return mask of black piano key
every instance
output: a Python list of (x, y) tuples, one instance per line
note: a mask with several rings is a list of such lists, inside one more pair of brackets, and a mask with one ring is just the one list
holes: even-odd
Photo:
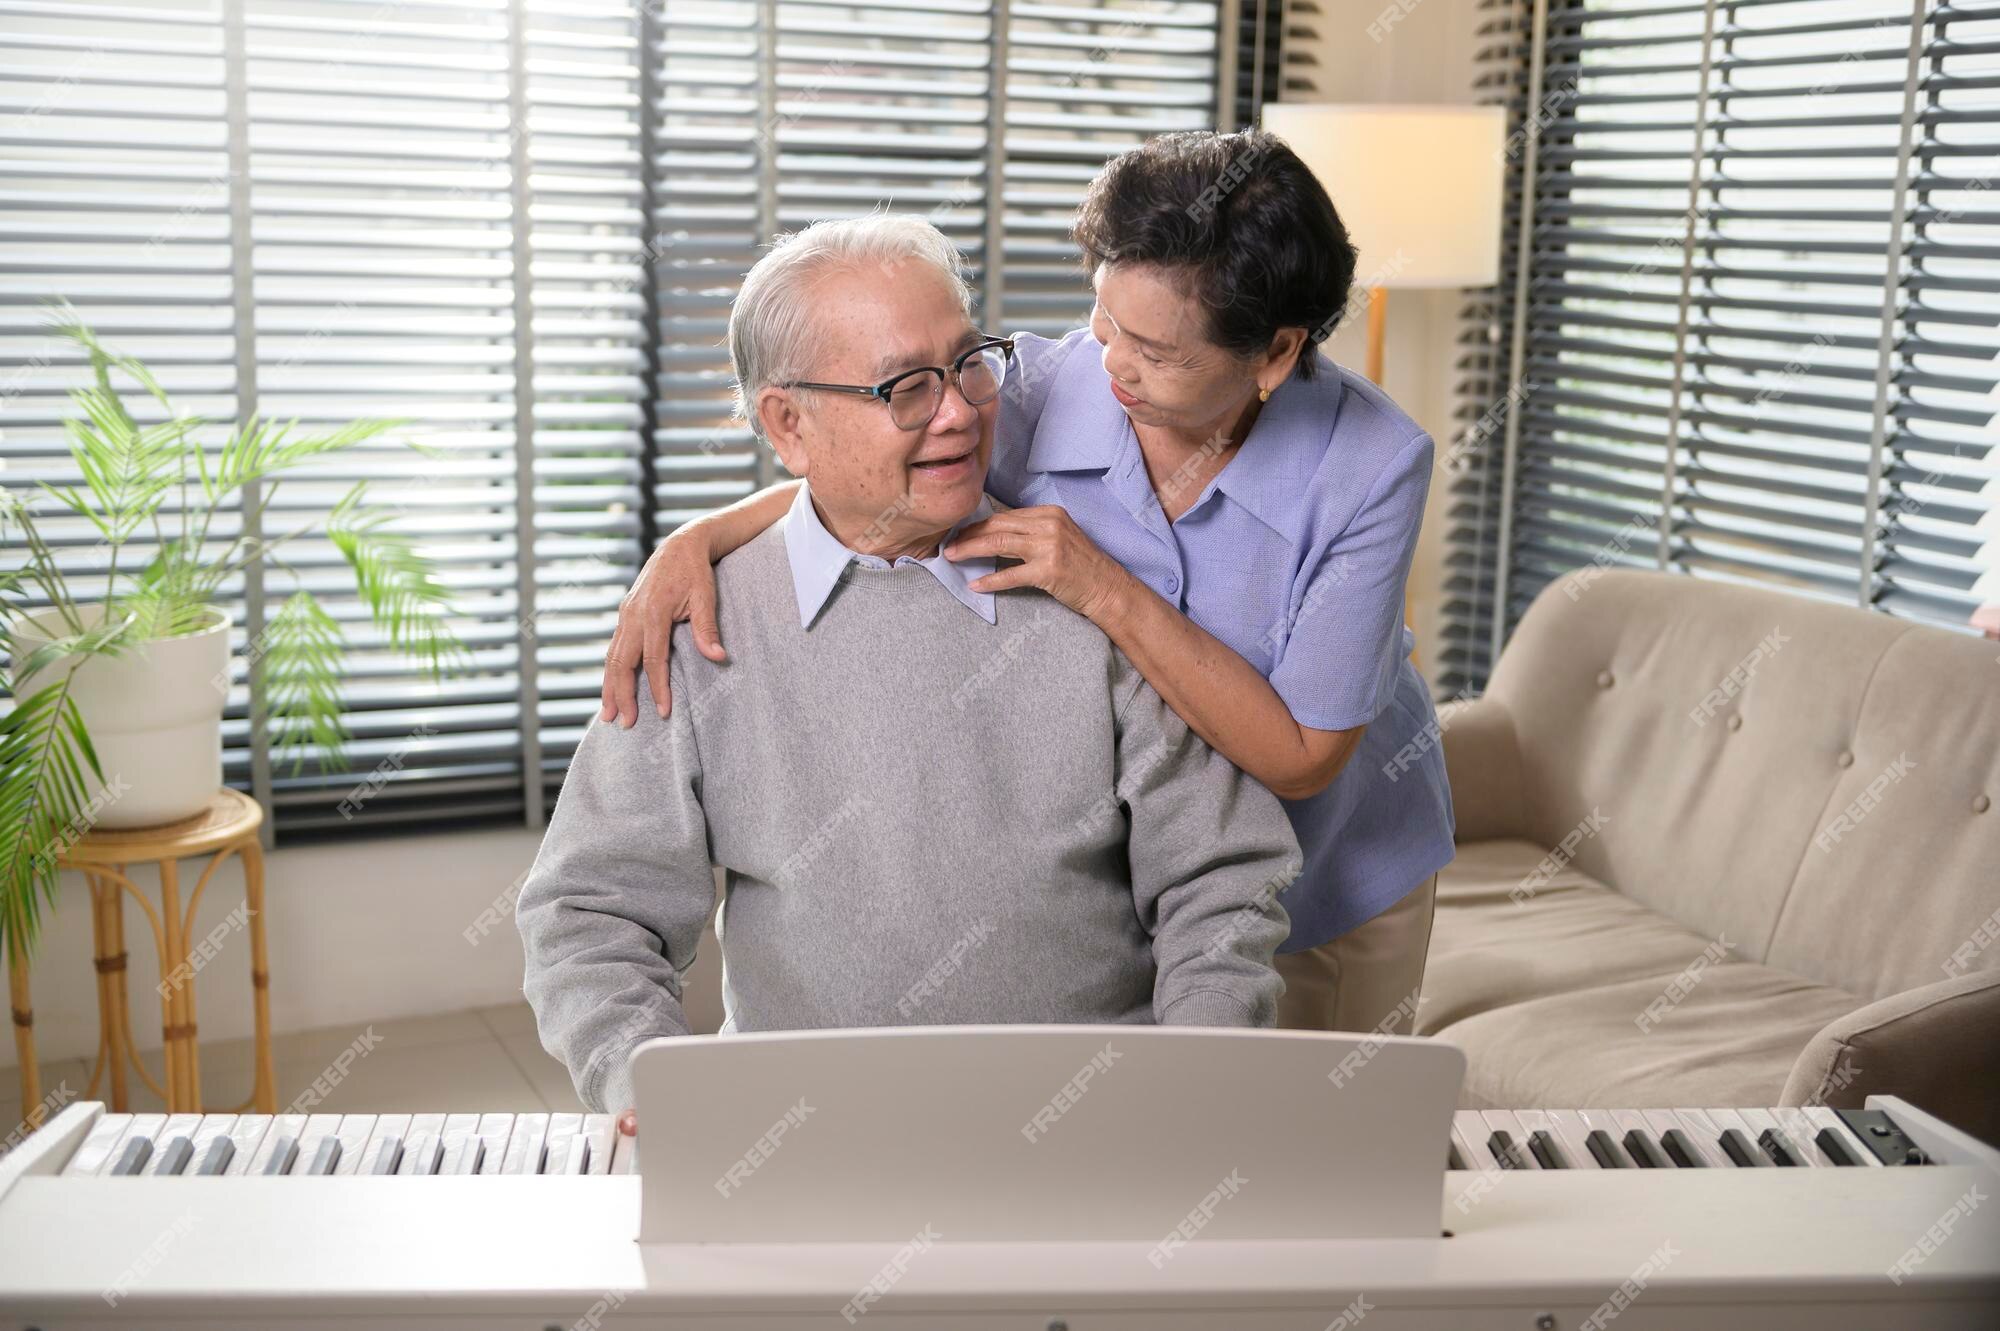
[(178, 1175), (183, 1172), (192, 1154), (192, 1142), (184, 1135), (174, 1137), (161, 1151), (160, 1162), (155, 1172), (162, 1175)]
[(1766, 1163), (1740, 1128), (1730, 1128), (1723, 1131), (1719, 1140), (1719, 1145), (1726, 1155), (1739, 1167), (1757, 1167)]
[(1671, 1128), (1661, 1134), (1661, 1143), (1668, 1157), (1680, 1168), (1706, 1168), (1706, 1161), (1681, 1128)]
[(1798, 1156), (1789, 1140), (1775, 1128), (1767, 1128), (1759, 1135), (1758, 1144), (1777, 1167), (1803, 1167), (1804, 1163)]
[(233, 1158), (236, 1147), (235, 1141), (228, 1136), (218, 1136), (212, 1140), (195, 1171), (196, 1175), (222, 1175)]
[(318, 1145), (311, 1161), (304, 1172), (309, 1175), (320, 1176), (329, 1176), (333, 1174), (341, 1154), (341, 1143), (337, 1137), (329, 1136), (322, 1139)]
[(399, 1137), (392, 1136), (384, 1139), (371, 1172), (376, 1175), (394, 1175), (400, 1163), (402, 1154), (402, 1143)]
[(1615, 1140), (1604, 1129), (1595, 1129), (1586, 1134), (1586, 1145), (1600, 1166), (1605, 1169), (1630, 1167), (1630, 1161), (1626, 1158)]
[(286, 1137), (277, 1141), (264, 1170), (265, 1175), (285, 1175), (290, 1172), (297, 1153), (298, 1144), (296, 1138)]
[(1448, 1145), (1447, 1161), (1448, 1169), (1453, 1170), (1466, 1170), (1468, 1166), (1454, 1141)]
[(139, 1175), (154, 1150), (152, 1139), (140, 1137), (127, 1141), (110, 1171), (111, 1175)]
[(1489, 1135), (1488, 1147), (1501, 1169), (1525, 1169), (1529, 1167), (1509, 1132), (1503, 1130), (1496, 1130)]
[(1671, 1168), (1670, 1161), (1644, 1132), (1635, 1128), (1627, 1131), (1622, 1140), (1623, 1145), (1638, 1168)]
[(1824, 1155), (1836, 1166), (1851, 1167), (1860, 1167), (1861, 1161), (1853, 1153), (1837, 1131), (1830, 1127), (1822, 1127), (1813, 1139)]
[(1529, 1147), (1538, 1163), (1545, 1169), (1568, 1169), (1570, 1165), (1565, 1154), (1554, 1137), (1547, 1130), (1538, 1130), (1531, 1133)]

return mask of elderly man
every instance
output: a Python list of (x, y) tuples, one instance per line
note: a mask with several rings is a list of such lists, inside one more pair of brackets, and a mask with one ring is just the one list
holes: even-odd
[(630, 730), (594, 721), (580, 745), (518, 908), (530, 998), (545, 1047), (567, 1064), (583, 1102), (600, 1111), (630, 1107), (629, 1054), (643, 1040), (688, 1033), (679, 992), (714, 899), (711, 861), (727, 871), (721, 934), (727, 1031), (979, 1022), (1271, 1026), (1282, 985), (1270, 963), (1288, 923), (1275, 897), (1300, 868), (1298, 846), (1278, 800), (1192, 734), (1097, 627), (1038, 590), (971, 591), (992, 560), (946, 561), (939, 543), (991, 509), (982, 491), (1010, 344), (975, 332), (950, 242), (919, 219), (875, 216), (814, 226), (781, 242), (750, 271), (731, 315), (730, 344), (744, 414), (803, 485), (788, 518), (719, 563), (717, 605), (731, 657), (713, 662), (684, 637), (670, 659), (671, 714), (644, 709)]

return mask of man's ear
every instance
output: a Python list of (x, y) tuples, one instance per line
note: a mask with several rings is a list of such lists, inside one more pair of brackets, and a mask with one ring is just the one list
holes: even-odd
[(809, 456), (803, 439), (803, 420), (797, 400), (789, 391), (768, 385), (759, 392), (753, 406), (757, 423), (779, 459), (793, 476), (806, 478), (809, 468)]

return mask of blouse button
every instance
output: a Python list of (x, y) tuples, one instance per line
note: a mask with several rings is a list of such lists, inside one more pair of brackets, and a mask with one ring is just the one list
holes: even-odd
[(1596, 681), (1599, 688), (1607, 688), (1611, 687), (1614, 681), (1613, 676), (1608, 670), (1600, 672), (1597, 676)]
[(1836, 759), (1837, 765), (1842, 768), (1848, 768), (1852, 766), (1855, 760), (1853, 753), (1850, 751), (1843, 751)]
[(1170, 593), (1177, 592), (1179, 587), (1179, 580), (1176, 575), (1168, 574), (1165, 582), (1166, 590)]
[(1741, 715), (1732, 713), (1727, 722), (1727, 727), (1731, 732), (1740, 730), (1743, 724)]
[(1974, 813), (1985, 813), (1991, 806), (1991, 801), (1988, 795), (1983, 793), (1974, 798), (1972, 806)]

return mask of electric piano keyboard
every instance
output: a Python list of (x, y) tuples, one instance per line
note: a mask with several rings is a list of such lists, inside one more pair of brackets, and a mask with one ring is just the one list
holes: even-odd
[[(64, 1175), (152, 1176), (171, 1175), (597, 1175), (633, 1172), (632, 1138), (616, 1135), (611, 1114), (486, 1113), (259, 1115), (108, 1114), (102, 1115), (60, 1171)], [(1922, 1150), (1883, 1111), (1811, 1107), (1755, 1109), (1457, 1111), (1446, 1158), (1452, 1171), (1648, 1168), (1872, 1167), (1929, 1164)]]
[(1765, 1331), (1987, 1328), (2000, 1323), (2000, 1153), (1891, 1097), (1870, 1097), (1871, 1108), (1458, 1111), (1451, 1119), (1438, 1239), (1233, 1242), (1198, 1236), (1162, 1262), (1154, 1245), (1124, 1242), (881, 1242), (635, 1243), (643, 1176), (609, 1116), (573, 1114), (188, 1115), (110, 1114), (97, 1104), (73, 1104), (0, 1161), (0, 1331), (307, 1329), (352, 1325), (456, 1331), (638, 1326), (704, 1331), (851, 1326), (864, 1308), (874, 1325), (940, 1331), (1321, 1331), (1369, 1317), (1371, 1327), (1506, 1331), (1704, 1327)]

